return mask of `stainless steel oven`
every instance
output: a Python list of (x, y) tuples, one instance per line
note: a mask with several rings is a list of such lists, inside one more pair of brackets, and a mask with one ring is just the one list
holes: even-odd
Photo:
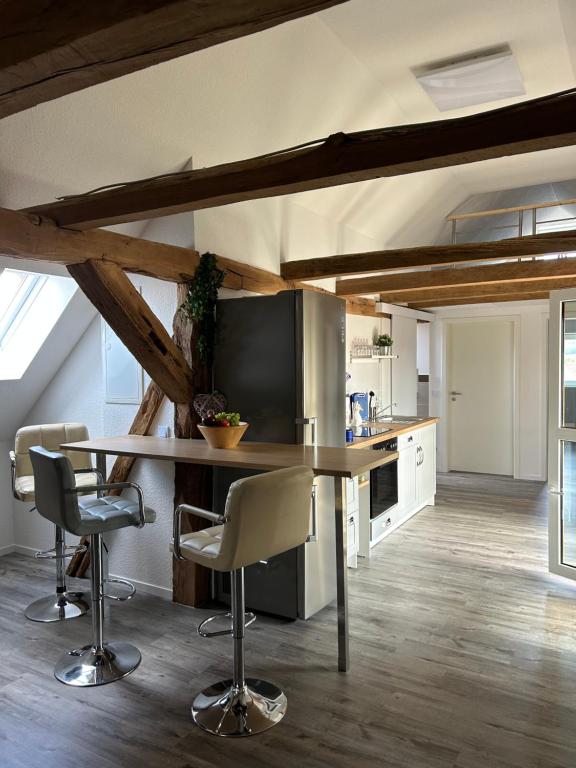
[[(370, 472), (370, 519), (373, 520), (381, 515), (398, 503), (398, 462), (395, 460)], [(397, 439), (393, 438), (375, 444), (372, 449), (383, 451), (397, 451)]]

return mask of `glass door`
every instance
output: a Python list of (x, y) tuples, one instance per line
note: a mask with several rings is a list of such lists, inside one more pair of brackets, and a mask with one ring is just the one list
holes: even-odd
[(551, 571), (559, 575), (576, 580), (576, 290), (551, 291), (550, 298), (549, 353), (549, 444), (548, 459), (549, 499), (549, 566)]

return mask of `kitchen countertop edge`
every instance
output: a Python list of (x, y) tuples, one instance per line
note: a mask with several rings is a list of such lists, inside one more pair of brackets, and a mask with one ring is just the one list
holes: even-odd
[(420, 421), (409, 424), (399, 424), (395, 427), (393, 422), (369, 422), (374, 426), (387, 426), (389, 430), (378, 435), (363, 437), (354, 437), (354, 442), (346, 444), (348, 448), (366, 448), (374, 444), (397, 437), (402, 434), (408, 433), (439, 422), (439, 417), (425, 417)]

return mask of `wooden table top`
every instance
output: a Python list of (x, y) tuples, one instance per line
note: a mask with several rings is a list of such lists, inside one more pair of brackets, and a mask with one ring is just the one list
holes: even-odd
[(147, 459), (168, 460), (176, 462), (247, 469), (272, 470), (303, 465), (310, 467), (317, 475), (348, 478), (352, 478), (395, 460), (399, 455), (395, 452), (364, 450), (350, 451), (346, 448), (320, 447), (286, 444), (249, 442), (242, 442), (236, 449), (211, 449), (203, 439), (162, 438), (153, 436), (123, 435), (62, 444), (62, 449), (114, 455), (121, 455)]

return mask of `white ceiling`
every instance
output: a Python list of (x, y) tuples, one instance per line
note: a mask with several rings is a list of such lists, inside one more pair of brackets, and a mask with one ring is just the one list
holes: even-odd
[[(29, 205), (112, 182), (140, 178), (182, 168), (192, 155), (196, 167), (247, 157), (333, 133), (457, 116), (514, 102), (517, 98), (440, 114), (410, 72), (414, 66), (505, 43), (514, 51), (526, 86), (526, 99), (575, 86), (576, 0), (352, 0), (324, 12), (178, 59), (43, 105), (0, 122), (0, 203), (9, 207)], [(373, 238), (381, 247), (435, 242), (441, 234), (443, 217), (471, 196), (496, 190), (575, 178), (576, 149), (571, 147), (307, 193), (291, 197), (297, 204)], [(124, 226), (125, 231), (141, 233), (143, 223)]]

